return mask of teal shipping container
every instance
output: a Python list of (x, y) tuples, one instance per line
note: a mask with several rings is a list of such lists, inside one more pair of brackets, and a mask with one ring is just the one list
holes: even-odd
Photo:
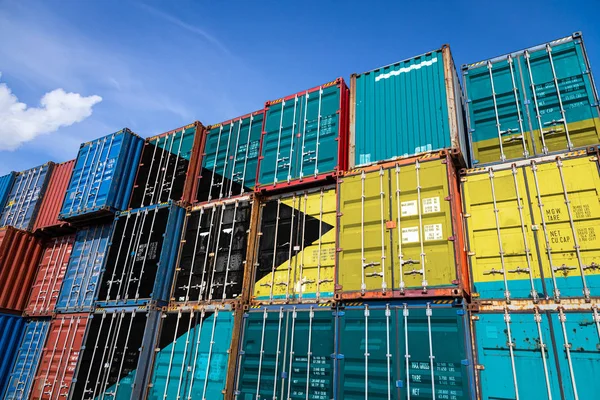
[(449, 46), (445, 45), (439, 49), (363, 73), (352, 75), (350, 83), (350, 167), (366, 165), (371, 163), (450, 148), (459, 150), (466, 160), (467, 144), (462, 91)]
[(263, 129), (260, 148), (258, 180), (256, 190), (260, 192), (286, 190), (289, 186), (302, 185), (331, 180), (340, 172), (346, 171), (348, 164), (348, 113), (349, 91), (343, 79), (339, 78), (331, 82), (279, 99), (266, 102)]
[(228, 308), (205, 307), (205, 308), (167, 311), (162, 314), (151, 377), (148, 387), (147, 400), (178, 399), (209, 399), (214, 400), (228, 398), (225, 394), (230, 386), (227, 382), (229, 368), (235, 368), (237, 342), (232, 342), (234, 332), (239, 328), (235, 328), (236, 312)]
[(469, 324), (464, 306), (451, 300), (437, 300), (429, 302), (378, 302), (366, 303), (356, 302), (340, 303), (336, 306), (321, 305), (271, 306), (252, 308), (244, 317), (240, 342), (239, 363), (235, 394), (237, 399), (357, 399), (473, 399), (475, 391), (472, 366)]
[(600, 144), (600, 127), (598, 95), (581, 33), (574, 33), (573, 35), (509, 54), (462, 66), (463, 71), (471, 160), (473, 167), (566, 151)]
[(6, 390), (2, 399), (7, 400), (28, 399), (30, 394), (46, 338), (50, 324), (50, 319), (29, 320), (26, 325), (24, 334), (17, 352), (16, 358), (9, 376)]
[(499, 399), (597, 399), (600, 391), (600, 319), (597, 304), (586, 304), (580, 307), (572, 307), (568, 305), (544, 304), (536, 305), (530, 303), (523, 305), (514, 303), (510, 306), (497, 308), (487, 307), (471, 313), (479, 398), (486, 400)]
[(264, 117), (264, 109), (220, 123), (207, 126), (201, 165), (193, 190), (192, 199), (193, 204), (237, 196), (253, 192), (255, 188), (262, 128)]
[(26, 320), (18, 315), (0, 313), (0, 395), (4, 394), (8, 379), (9, 374), (13, 366), (16, 355), (23, 337)]

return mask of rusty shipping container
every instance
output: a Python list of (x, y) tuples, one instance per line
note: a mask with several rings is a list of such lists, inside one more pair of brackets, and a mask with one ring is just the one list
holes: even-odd
[(67, 232), (72, 229), (69, 224), (63, 221), (59, 221), (58, 218), (75, 163), (75, 160), (72, 160), (56, 165), (52, 173), (44, 196), (42, 200), (38, 214), (33, 227), (33, 231), (40, 231), (52, 235)]
[(31, 289), (28, 302), (24, 311), (25, 315), (32, 316), (50, 316), (55, 312), (55, 308), (60, 292), (63, 280), (69, 261), (74, 241), (75, 241), (75, 235), (69, 235), (48, 239), (43, 246), (43, 252)]
[(470, 270), (472, 277), (474, 297), (481, 299), (501, 299), (508, 302), (518, 299), (527, 299), (533, 301), (552, 299), (558, 302), (566, 298), (583, 298), (587, 300), (600, 297), (600, 177), (597, 151), (590, 154), (580, 151), (565, 154), (470, 170), (466, 171), (462, 179), (462, 188)]
[(339, 207), (336, 298), (341, 299), (392, 297), (435, 297), (442, 296), (461, 297), (469, 294), (470, 288), (464, 241), (464, 231), (457, 171), (453, 153), (441, 152), (385, 163), (348, 172), (340, 179), (338, 189)]
[(28, 297), (33, 280), (43, 249), (41, 240), (30, 233), (10, 227), (2, 227), (0, 233), (0, 310), (9, 310), (22, 312), (27, 304)]
[(68, 396), (81, 349), (84, 335), (89, 318), (89, 313), (71, 314), (59, 315), (51, 321), (46, 341), (42, 351), (38, 369), (33, 382), (29, 399), (34, 400), (48, 400), (68, 398)]
[(182, 234), (179, 258), (169, 302), (182, 305), (246, 301), (249, 293), (251, 264), (246, 261), (251, 258), (254, 250), (251, 228), (256, 226), (257, 210), (252, 196), (244, 196), (232, 199), (196, 206), (188, 210)]
[(254, 273), (252, 281), (252, 300), (259, 303), (318, 302), (331, 300), (334, 293), (336, 238), (336, 190), (334, 185), (265, 198), (261, 199), (259, 231)]
[(193, 192), (194, 182), (198, 172), (202, 152), (205, 128), (199, 121), (146, 139), (144, 145), (129, 204), (129, 208), (135, 209), (172, 200), (176, 202), (190, 203), (195, 196)]

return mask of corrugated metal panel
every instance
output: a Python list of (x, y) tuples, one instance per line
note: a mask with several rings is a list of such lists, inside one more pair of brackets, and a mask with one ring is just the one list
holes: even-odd
[(317, 302), (330, 300), (333, 296), (334, 286), (336, 242), (336, 194), (335, 187), (310, 190), (268, 198), (261, 200), (261, 209), (258, 251), (256, 255), (256, 267), (254, 273), (252, 299), (259, 302)]
[(97, 310), (90, 319), (76, 373), (73, 387), (70, 394), (70, 398), (75, 399), (89, 400), (102, 398), (110, 398), (122, 400), (127, 399), (136, 400), (142, 398), (142, 393), (146, 385), (160, 313), (153, 311), (142, 311), (142, 308), (113, 308)]
[(464, 66), (465, 95), (468, 99), (467, 105), (472, 164), (477, 166), (580, 148), (600, 143), (600, 117), (598, 97), (594, 84), (590, 66), (580, 32), (567, 37), (521, 51)]
[(184, 209), (169, 202), (134, 210), (122, 212), (116, 217), (111, 242), (107, 251), (107, 261), (104, 266), (96, 305), (101, 306), (130, 305), (143, 305), (153, 302), (167, 303), (175, 268), (185, 215)]
[(208, 126), (206, 135), (201, 168), (198, 179), (195, 184), (195, 193), (194, 203), (208, 201), (246, 194), (253, 191), (256, 183), (256, 179), (261, 136), (265, 111), (261, 110), (218, 124)]
[(477, 368), (478, 385), (481, 399), (517, 398), (554, 399), (594, 399), (600, 391), (600, 383), (596, 378), (599, 373), (600, 358), (599, 347), (600, 319), (597, 306), (588, 306), (587, 310), (575, 311), (565, 311), (561, 308), (551, 310), (535, 307), (530, 311), (515, 312), (510, 310), (472, 314), (472, 321)]
[(40, 205), (48, 184), (48, 182), (54, 168), (55, 164), (51, 162), (39, 166), (22, 172), (17, 173), (14, 183), (10, 192), (0, 220), (0, 226), (13, 226), (19, 229), (27, 230), (31, 230), (35, 222)]
[(236, 364), (235, 349), (231, 346), (234, 330), (235, 312), (217, 309), (213, 310), (202, 309), (197, 311), (183, 311), (163, 313), (153, 364), (153, 372), (149, 381), (148, 400), (185, 398), (190, 399), (223, 399), (228, 386), (234, 382), (227, 382), (227, 375), (230, 363)]
[(146, 139), (144, 145), (130, 201), (129, 208), (139, 208), (172, 200), (176, 202), (182, 201), (186, 203), (191, 202), (192, 187), (196, 178), (199, 158), (201, 151), (201, 144), (203, 140), (204, 128), (199, 121), (180, 128)]
[(75, 160), (71, 160), (60, 164), (57, 164), (52, 173), (49, 180), (48, 187), (41, 203), (40, 209), (33, 228), (34, 231), (41, 229), (45, 232), (51, 233), (59, 231), (62, 228), (66, 228), (65, 223), (57, 220), (62, 206), (69, 181), (75, 164)]
[(26, 326), (24, 335), (15, 358), (15, 362), (9, 375), (6, 389), (3, 399), (8, 400), (16, 400), (29, 399), (30, 392), (46, 338), (50, 324), (50, 320), (30, 320)]
[(43, 248), (43, 252), (31, 289), (28, 302), (24, 311), (25, 315), (34, 316), (51, 316), (55, 310), (55, 306), (59, 296), (63, 280), (69, 261), (75, 239), (75, 235), (70, 235), (50, 239), (45, 242)]
[(47, 400), (68, 398), (68, 396), (82, 346), (84, 335), (89, 318), (89, 314), (70, 314), (58, 316), (52, 320), (49, 328), (48, 337), (43, 348), (38, 369), (32, 387), (30, 400)]
[(339, 358), (336, 399), (356, 399), (473, 399), (475, 395), (470, 350), (469, 324), (464, 308), (433, 302), (394, 304), (373, 303), (366, 305), (348, 306), (338, 314), (338, 328), (336, 336), (338, 342), (337, 359)]
[(341, 298), (355, 298), (376, 296), (401, 297), (412, 297), (461, 296), (469, 291), (469, 280), (463, 240), (464, 234), (457, 172), (452, 159), (447, 152), (378, 165), (346, 174), (340, 181), (338, 190), (339, 200), (339, 240), (337, 284), (338, 288), (337, 296)]
[(9, 227), (0, 228), (0, 283), (0, 309), (18, 311), (22, 312), (26, 306), (31, 286), (42, 252), (42, 244), (40, 240), (27, 232)]
[(63, 284), (56, 305), (56, 312), (83, 312), (92, 310), (98, 289), (100, 273), (104, 267), (106, 253), (112, 230), (112, 224), (106, 224), (89, 227), (78, 231), (76, 236), (68, 266), (63, 279)]
[(545, 160), (524, 161), (517, 165), (508, 165), (470, 170), (463, 179), (462, 188), (467, 225), (471, 272), (474, 286), (473, 291), (482, 299), (533, 299), (553, 298), (559, 302), (562, 297), (600, 297), (600, 234), (598, 226), (600, 219), (600, 178), (596, 153), (589, 156), (584, 152), (561, 156), (550, 156)]
[(274, 306), (251, 310), (244, 316), (242, 331), (234, 400), (256, 399), (334, 399), (335, 345), (335, 317), (331, 310), (326, 307), (299, 305), (297, 306)]
[(59, 217), (60, 219), (72, 221), (83, 218), (87, 219), (126, 209), (129, 201), (143, 144), (143, 140), (126, 128), (117, 132), (81, 145), (65, 197)]
[(4, 210), (5, 205), (14, 182), (17, 172), (12, 172), (8, 174), (0, 177), (0, 218), (2, 215), (2, 210)]
[(251, 255), (248, 250), (249, 233), (253, 219), (253, 198), (246, 196), (230, 200), (197, 206), (188, 211), (181, 243), (180, 258), (176, 269), (170, 301), (178, 303), (215, 303), (233, 300), (246, 301), (249, 292), (248, 269), (246, 261)]
[(308, 184), (334, 177), (340, 172), (347, 170), (348, 160), (348, 88), (341, 77), (334, 81), (281, 99), (267, 102), (265, 108), (265, 117), (261, 141), (257, 190), (262, 191), (286, 189), (289, 185)]
[(467, 148), (463, 112), (463, 102), (460, 85), (449, 47), (444, 45), (441, 49), (360, 74), (355, 74), (351, 76), (350, 135), (350, 165), (363, 165), (402, 156), (410, 156), (421, 153), (451, 148), (460, 150), (465, 157)]
[(4, 393), (8, 380), (9, 374), (14, 364), (16, 354), (22, 339), (25, 326), (25, 321), (22, 317), (8, 314), (0, 313), (0, 353), (3, 357), (0, 357), (0, 394)]

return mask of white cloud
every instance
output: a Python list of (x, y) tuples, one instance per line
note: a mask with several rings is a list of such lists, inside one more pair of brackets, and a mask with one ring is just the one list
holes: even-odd
[(83, 121), (91, 115), (93, 106), (103, 100), (98, 95), (82, 96), (77, 93), (68, 93), (61, 89), (56, 89), (45, 94), (40, 101), (40, 107), (29, 107), (25, 104), (20, 102), (5, 83), (0, 83), (0, 150), (15, 150), (22, 144), (32, 140), (40, 135), (54, 132), (60, 128)]

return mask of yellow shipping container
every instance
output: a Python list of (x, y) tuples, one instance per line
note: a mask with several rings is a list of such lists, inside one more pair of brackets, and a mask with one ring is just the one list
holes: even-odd
[(336, 190), (332, 187), (307, 190), (268, 198), (261, 200), (259, 242), (254, 271), (252, 297), (255, 302), (275, 303), (282, 302), (309, 302), (330, 301), (333, 296), (336, 246)]
[(462, 180), (464, 213), (468, 235), (469, 263), (472, 276), (473, 292), (482, 299), (529, 299), (533, 300), (581, 297), (587, 299), (600, 296), (600, 178), (597, 153), (590, 154), (582, 151), (567, 154), (483, 168), (468, 170)]

